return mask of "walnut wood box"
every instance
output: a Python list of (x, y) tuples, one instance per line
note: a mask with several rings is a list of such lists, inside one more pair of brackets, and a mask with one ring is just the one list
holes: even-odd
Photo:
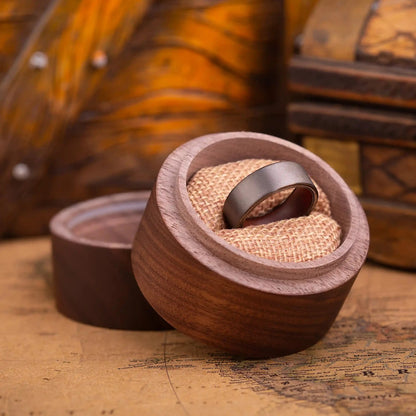
[(289, 86), (295, 96), (289, 108), (289, 127), (304, 146), (319, 155), (335, 168), (359, 196), (368, 217), (371, 234), (369, 257), (389, 265), (412, 268), (416, 267), (416, 61), (415, 53), (416, 19), (416, 3), (407, 1), (367, 0), (356, 2), (345, 2), (322, 0), (316, 5), (298, 42), (298, 54), (290, 61)]
[[(337, 173), (317, 156), (295, 144), (274, 137), (256, 133), (237, 132), (203, 136), (181, 146), (166, 159), (160, 171), (133, 244), (132, 257), (133, 271), (143, 294), (158, 313), (175, 328), (202, 341), (236, 354), (251, 357), (265, 357), (292, 353), (308, 347), (317, 342), (329, 329), (344, 301), (366, 257), (369, 240), (368, 226), (365, 215), (356, 197)], [(281, 263), (257, 257), (228, 244), (205, 225), (191, 205), (186, 186), (188, 180), (198, 169), (247, 158), (266, 158), (295, 161), (302, 164), (330, 198), (333, 216), (342, 227), (342, 243), (332, 254), (316, 260), (300, 263)]]

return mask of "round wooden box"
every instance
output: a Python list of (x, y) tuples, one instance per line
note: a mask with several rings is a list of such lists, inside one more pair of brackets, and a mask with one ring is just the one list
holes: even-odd
[(53, 280), (54, 292), (57, 308), (63, 315), (80, 322), (102, 327), (120, 329), (154, 330), (170, 327), (153, 310), (140, 292), (133, 275), (130, 258), (133, 239), (149, 196), (149, 192), (131, 192), (98, 198), (79, 203), (61, 211), (51, 220), (50, 227), (52, 236)]
[[(143, 294), (156, 311), (175, 328), (206, 343), (246, 357), (267, 357), (293, 353), (313, 345), (326, 333), (335, 319), (366, 257), (369, 241), (368, 224), (364, 213), (356, 197), (337, 173), (326, 163), (310, 152), (294, 144), (268, 135), (245, 132), (234, 132), (203, 136), (182, 145), (167, 158), (161, 169), (133, 243), (132, 258), (134, 274)], [(193, 209), (186, 188), (187, 182), (198, 169), (246, 158), (267, 158), (279, 160), (290, 160), (300, 163), (321, 186), (330, 199), (333, 216), (342, 227), (342, 243), (332, 254), (316, 260), (299, 263), (281, 263), (257, 257), (231, 246), (209, 229)]]

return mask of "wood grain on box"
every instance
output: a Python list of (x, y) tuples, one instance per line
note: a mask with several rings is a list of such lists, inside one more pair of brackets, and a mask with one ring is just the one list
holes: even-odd
[[(181, 331), (209, 344), (245, 357), (267, 357), (293, 353), (314, 344), (327, 332), (343, 303), (367, 254), (369, 234), (366, 218), (356, 197), (337, 173), (318, 157), (301, 147), (274, 137), (250, 132), (233, 132), (200, 137), (176, 149), (164, 162), (138, 229), (132, 252), (133, 269), (140, 288), (151, 305), (170, 324)], [(342, 243), (334, 252), (315, 260), (303, 262), (277, 262), (252, 255), (229, 244), (208, 228), (191, 205), (186, 185), (190, 177), (201, 168), (248, 158), (264, 158), (290, 160), (301, 164), (327, 194), (331, 204), (332, 216), (342, 228)]]

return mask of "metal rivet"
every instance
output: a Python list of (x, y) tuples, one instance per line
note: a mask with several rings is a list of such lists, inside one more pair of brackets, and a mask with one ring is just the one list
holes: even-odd
[(106, 54), (106, 53), (101, 50), (96, 50), (93, 54), (91, 60), (91, 64), (94, 68), (99, 69), (103, 68), (104, 67), (108, 64), (108, 58)]
[(13, 167), (12, 172), (12, 176), (17, 180), (24, 181), (22, 180), (27, 180), (31, 175), (31, 171), (28, 165), (24, 163), (18, 163)]
[(48, 58), (46, 54), (42, 52), (38, 51), (33, 53), (31, 57), (30, 56), (29, 64), (32, 68), (39, 69), (43, 69), (47, 67), (48, 65)]
[(371, 6), (370, 8), (372, 12), (376, 12), (379, 8), (379, 4), (378, 2), (374, 2)]

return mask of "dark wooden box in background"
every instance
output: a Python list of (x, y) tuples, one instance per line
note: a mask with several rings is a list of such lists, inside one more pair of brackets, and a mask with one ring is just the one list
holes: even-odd
[(416, 266), (416, 1), (394, 0), (364, 0), (357, 2), (322, 0), (315, 7), (298, 42), (299, 51), (290, 62), (289, 87), (295, 96), (289, 108), (289, 129), (298, 136), (303, 145), (318, 154), (334, 166), (359, 196), (368, 216), (371, 234), (370, 258), (389, 265), (412, 268)]

